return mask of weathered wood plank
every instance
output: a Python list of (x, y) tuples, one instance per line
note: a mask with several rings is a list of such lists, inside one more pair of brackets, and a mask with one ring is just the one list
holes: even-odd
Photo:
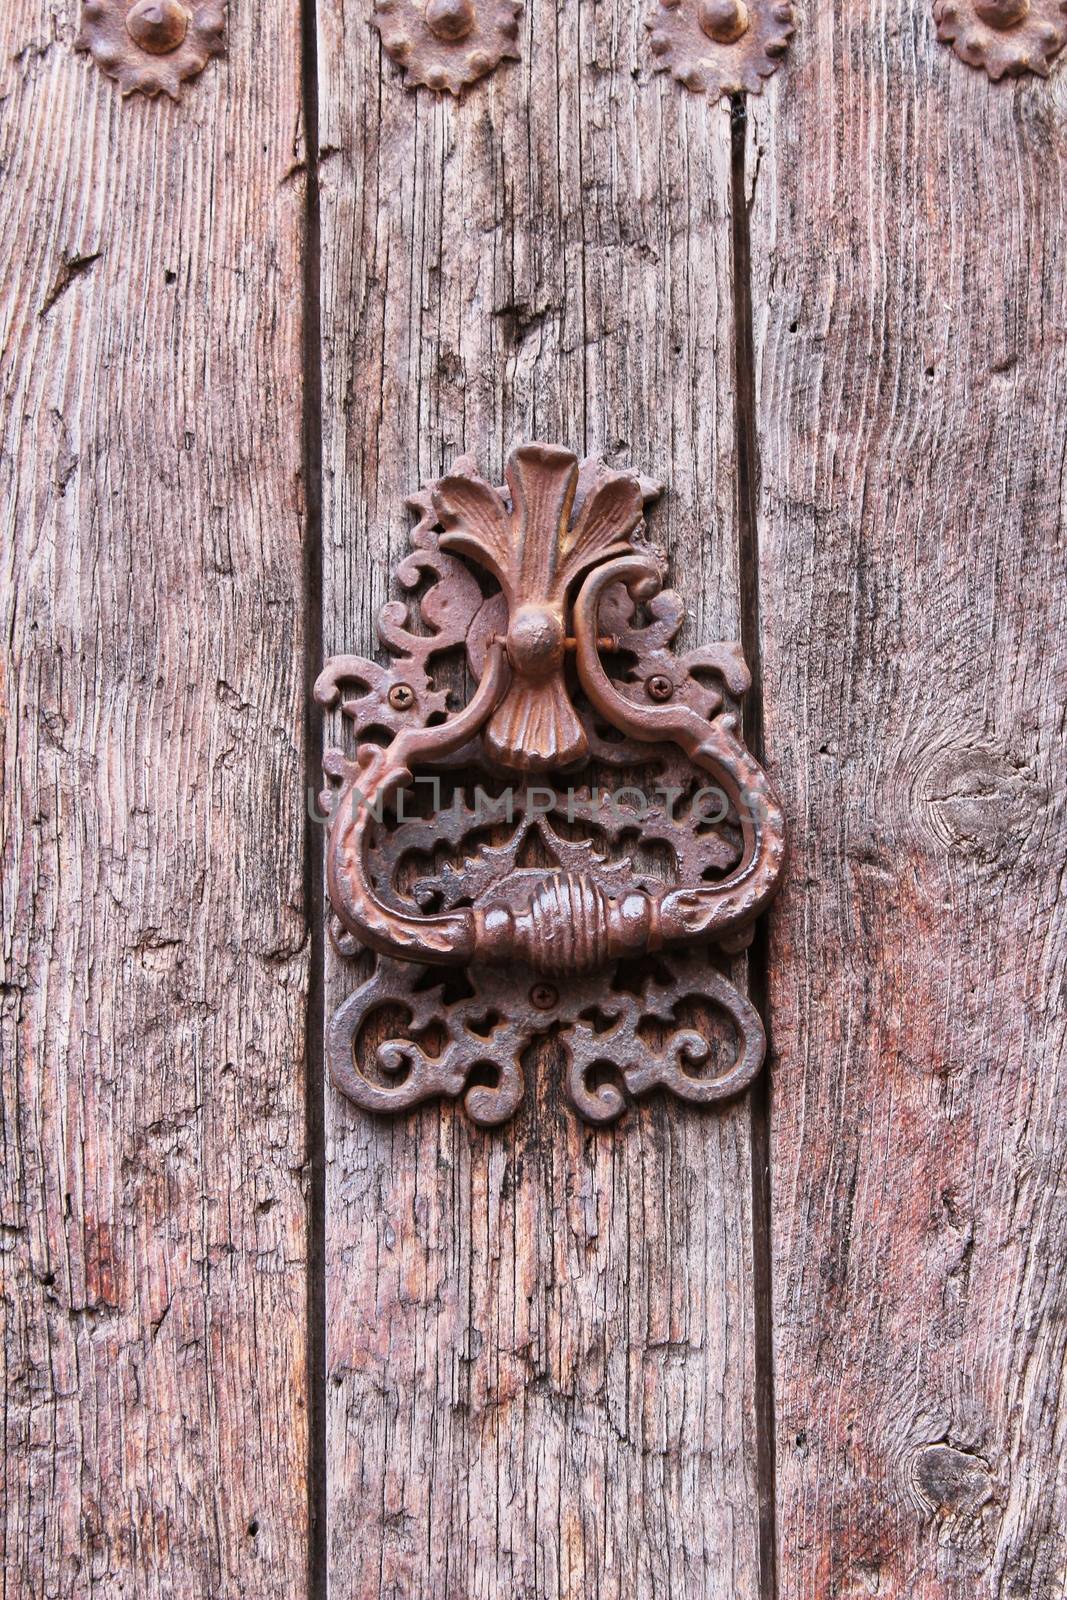
[(75, 5), (19, 0), (0, 14), (0, 282), (4, 283), (0, 499), (4, 505), (3, 1146), (0, 1228), (4, 1253), (4, 1594), (14, 1596), (297, 1597), (306, 1591), (305, 1209), (302, 1180), (304, 993), (300, 398), (302, 215), (298, 21), (290, 7), (230, 7), (228, 62), (211, 65), (178, 105), (127, 101), (73, 45)]
[(771, 924), (770, 999), (774, 1045), (772, 1149), (779, 1591), (794, 1600), (875, 1594), (921, 1600), (1061, 1596), (1067, 1577), (1067, 1495), (1063, 1474), (1067, 1116), (1063, 1096), (1064, 695), (1067, 684), (1064, 583), (1064, 419), (1067, 415), (1067, 127), (1062, 70), (1051, 82), (992, 85), (936, 42), (927, 5), (861, 3), (813, 9), (767, 102), (756, 106), (750, 161), (761, 458), (760, 541), (767, 750), (794, 818), (794, 867)]
[[(370, 1120), (328, 1089), (327, 1265), (330, 1594), (397, 1599), (415, 1596), (749, 1600), (757, 1592), (748, 1105), (706, 1115), (650, 1104), (605, 1135), (582, 1130), (554, 1092), (549, 1054), (514, 1125), (486, 1136), (449, 1107), (390, 1122)], [(324, 648), (369, 650), (392, 566), (408, 545), (403, 497), (469, 449), (498, 480), (509, 446), (532, 436), (597, 450), (667, 479), (670, 494), (656, 519), (705, 637), (737, 636), (728, 115), (651, 77), (642, 20), (629, 4), (557, 7), (533, 0), (524, 16), (521, 64), (503, 68), (457, 105), (405, 92), (369, 28), (366, 7), (340, 3), (320, 11), (324, 386)], [(353, 974), (332, 971), (328, 1005), (352, 990)]]

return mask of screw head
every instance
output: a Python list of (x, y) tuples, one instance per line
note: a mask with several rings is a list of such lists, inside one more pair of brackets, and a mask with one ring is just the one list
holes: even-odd
[(743, 0), (700, 0), (698, 7), (698, 21), (703, 32), (717, 43), (726, 44), (735, 42), (748, 30), (750, 23), (748, 12)]
[(189, 12), (176, 0), (139, 0), (126, 14), (126, 27), (131, 39), (145, 51), (152, 54), (166, 54), (176, 49), (186, 37), (189, 21)]
[(664, 674), (655, 674), (646, 680), (646, 692), (652, 700), (660, 702), (667, 701), (672, 697), (674, 690), (674, 685), (671, 679)]
[(415, 695), (413, 689), (407, 683), (396, 683), (388, 690), (388, 700), (391, 707), (398, 711), (405, 711), (411, 708), (415, 701)]
[(536, 1009), (546, 1011), (552, 1009), (558, 1002), (559, 997), (557, 989), (551, 984), (544, 982), (539, 982), (533, 985), (529, 993), (530, 1002)]
[(437, 38), (448, 43), (457, 42), (466, 36), (474, 26), (475, 16), (471, 0), (430, 0), (425, 12), (427, 25)]
[(1013, 28), (1025, 19), (1030, 9), (1030, 0), (978, 0), (975, 9), (978, 16), (992, 28), (1002, 31)]
[(510, 621), (506, 638), (506, 647), (509, 660), (516, 672), (533, 681), (545, 681), (561, 668), (565, 653), (565, 630), (560, 613), (545, 604), (529, 603), (519, 607)]

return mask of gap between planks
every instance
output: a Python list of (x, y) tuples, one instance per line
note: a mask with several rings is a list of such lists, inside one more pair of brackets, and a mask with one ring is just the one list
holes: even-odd
[(324, 874), (322, 839), (312, 816), (311, 795), (322, 771), (323, 725), (311, 692), (322, 661), (322, 353), (320, 290), (321, 244), (319, 184), (317, 0), (301, 0), (301, 67), (306, 177), (302, 447), (306, 513), (304, 564), (305, 659), (305, 819), (304, 895), (310, 936), (310, 965), (307, 1009), (305, 1082), (308, 1233), (307, 1243), (308, 1499), (307, 1587), (309, 1600), (326, 1600), (328, 1587), (327, 1520), (325, 1239), (326, 1235), (324, 1025), (325, 1021)]
[[(738, 574), (740, 586), (741, 644), (753, 680), (744, 708), (745, 738), (757, 761), (764, 762), (764, 733), (758, 518), (759, 459), (756, 411), (749, 212), (746, 163), (746, 100), (741, 94), (731, 96), (731, 207), (735, 359)], [(768, 1001), (768, 943), (765, 917), (756, 926), (748, 961), (749, 995), (767, 1031), (767, 1054), (763, 1069), (750, 1090), (757, 1467), (760, 1600), (777, 1600), (775, 1454), (771, 1223), (769, 1154), (771, 1043)]]

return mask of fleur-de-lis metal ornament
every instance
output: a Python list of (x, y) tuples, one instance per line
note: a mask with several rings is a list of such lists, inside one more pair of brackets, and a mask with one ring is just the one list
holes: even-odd
[[(740, 949), (778, 886), (785, 859), (784, 818), (771, 784), (739, 734), (739, 702), (750, 680), (737, 646), (723, 643), (679, 655), (671, 648), (686, 616), (680, 596), (663, 587), (666, 563), (645, 535), (644, 510), (658, 486), (555, 446), (529, 443), (511, 453), (503, 487), (493, 487), (466, 460), (408, 502), (417, 515), (412, 552), (397, 569), (404, 589), (423, 588), (417, 626), (396, 601), (384, 607), (378, 630), (391, 666), (344, 655), (327, 662), (314, 691), (323, 706), (340, 706), (359, 738), (354, 754), (329, 753), (327, 877), (336, 947), (346, 956), (365, 946), (378, 954), (376, 970), (336, 1012), (328, 1029), (328, 1055), (334, 1083), (368, 1110), (402, 1109), (434, 1096), (459, 1096), (474, 1121), (491, 1125), (512, 1116), (523, 1095), (522, 1056), (534, 1038), (548, 1034), (564, 1043), (567, 1093), (578, 1112), (594, 1123), (613, 1120), (631, 1098), (658, 1086), (697, 1104), (733, 1095), (750, 1082), (762, 1060), (765, 1040), (757, 1014), (708, 954)], [(692, 1022), (693, 1005), (726, 1013), (737, 1039), (733, 1050), (716, 1060), (710, 1034)], [(471, 686), (464, 704), (452, 709), (435, 665), (462, 650)], [(399, 1006), (410, 1018), (402, 1036), (367, 1043), (373, 1015)], [(421, 782), (433, 790), (433, 805), (413, 799)], [(439, 1049), (425, 1043), (432, 1029), (445, 1030)]]

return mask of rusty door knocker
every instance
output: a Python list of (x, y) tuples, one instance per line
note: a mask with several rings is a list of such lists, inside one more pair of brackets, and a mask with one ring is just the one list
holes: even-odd
[[(528, 443), (511, 453), (502, 489), (483, 481), (467, 458), (408, 502), (419, 518), (397, 576), (404, 589), (420, 591), (415, 619), (402, 601), (383, 608), (378, 632), (392, 665), (342, 655), (328, 661), (314, 688), (320, 705), (339, 705), (358, 735), (354, 757), (329, 751), (327, 878), (336, 946), (346, 956), (365, 946), (378, 955), (375, 971), (334, 1014), (326, 1045), (334, 1083), (370, 1111), (401, 1109), (437, 1095), (460, 1095), (475, 1122), (494, 1125), (512, 1116), (523, 1094), (522, 1055), (537, 1035), (554, 1034), (564, 1043), (567, 1094), (580, 1114), (598, 1124), (617, 1117), (631, 1097), (660, 1085), (688, 1101), (707, 1103), (744, 1089), (762, 1064), (765, 1036), (754, 1008), (709, 959), (707, 946), (737, 952), (778, 887), (786, 853), (782, 811), (766, 775), (738, 735), (739, 701), (751, 681), (737, 645), (720, 644), (677, 655), (671, 647), (686, 616), (680, 595), (663, 587), (666, 561), (645, 535), (644, 510), (659, 486), (554, 446)], [(736, 1051), (721, 1063), (690, 1013), (699, 1004), (725, 1012), (738, 1038)], [(459, 656), (472, 690), (461, 709), (450, 709), (442, 668)], [(402, 1036), (369, 1043), (373, 1014), (398, 1008), (409, 1017)]]

